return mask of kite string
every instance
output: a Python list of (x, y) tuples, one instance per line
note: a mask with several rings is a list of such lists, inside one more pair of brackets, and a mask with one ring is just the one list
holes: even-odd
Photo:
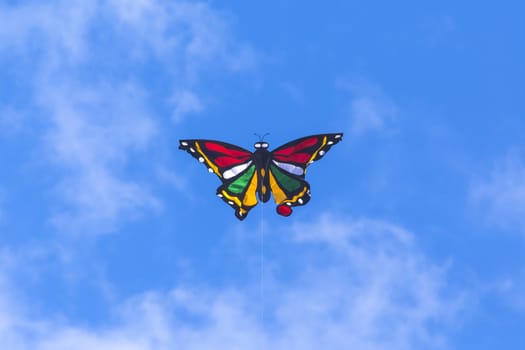
[(265, 309), (264, 300), (264, 207), (265, 206), (261, 205), (261, 211), (260, 209), (261, 214), (260, 223), (260, 233), (261, 237), (260, 248), (260, 270), (261, 274), (260, 279), (260, 287), (261, 309), (261, 320), (264, 325), (264, 307)]

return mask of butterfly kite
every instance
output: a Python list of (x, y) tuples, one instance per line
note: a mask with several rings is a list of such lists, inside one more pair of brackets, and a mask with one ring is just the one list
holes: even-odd
[(342, 140), (343, 133), (333, 133), (308, 136), (290, 142), (272, 151), (268, 151), (269, 143), (262, 141), (254, 143), (255, 151), (251, 152), (240, 147), (223, 142), (217, 141), (196, 139), (180, 140), (179, 148), (187, 152), (207, 167), (209, 172), (217, 175), (223, 184), (217, 188), (217, 195), (235, 209), (235, 215), (239, 220), (244, 220), (249, 212), (258, 202), (256, 194), (262, 202), (267, 202), (272, 194), (277, 205), (276, 209), (278, 214), (288, 217), (292, 212), (292, 207), (306, 204), (310, 199), (310, 185), (304, 180), (307, 166), (320, 159), (335, 144)]

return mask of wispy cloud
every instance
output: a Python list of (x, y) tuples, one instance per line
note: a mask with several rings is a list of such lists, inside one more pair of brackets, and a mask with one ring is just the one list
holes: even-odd
[(75, 232), (80, 231), (83, 226), (98, 231), (112, 230), (116, 220), (135, 211), (150, 207), (158, 207), (158, 202), (145, 186), (125, 177), (121, 172), (135, 152), (144, 151), (156, 133), (156, 124), (145, 106), (144, 99), (141, 92), (133, 86), (87, 88), (80, 86), (75, 87), (63, 87), (47, 90), (41, 98), (43, 104), (49, 108), (53, 128), (45, 135), (52, 161), (62, 169), (64, 175), (58, 185), (59, 192), (67, 204), (67, 208), (56, 215), (53, 221), (63, 229)]
[(4, 222), (5, 218), (5, 196), (5, 189), (4, 191), (2, 187), (0, 187), (0, 225)]
[(5, 106), (0, 109), (0, 137), (6, 136), (10, 136), (15, 135), (19, 131), (20, 131), (24, 120), (24, 116), (22, 112), (11, 106)]
[(292, 227), (296, 248), (311, 249), (312, 253), (293, 278), (282, 280), (274, 276), (265, 298), (265, 321), (261, 320), (261, 305), (257, 287), (205, 288), (187, 285), (177, 287), (168, 292), (151, 291), (127, 299), (111, 307), (113, 320), (102, 328), (87, 327), (65, 320), (57, 315), (43, 319), (31, 317), (30, 310), (15, 310), (16, 302), (10, 299), (9, 284), (4, 284), (0, 294), (3, 319), (0, 325), (0, 345), (14, 350), (29, 349), (135, 349), (202, 349), (219, 348), (242, 349), (346, 349), (350, 348), (371, 349), (445, 348), (448, 332), (453, 328), (463, 305), (461, 294), (448, 284), (446, 269), (428, 261), (414, 243), (412, 233), (394, 224), (367, 219), (353, 220), (324, 215), (320, 219)]
[(473, 181), (470, 190), (470, 198), (485, 223), (507, 230), (521, 233), (525, 233), (525, 165), (521, 159), (515, 153), (508, 156), (494, 167), (490, 172), (484, 176), (480, 176)]
[(281, 89), (287, 94), (292, 101), (298, 104), (303, 104), (305, 99), (303, 88), (300, 83), (296, 83), (291, 81), (285, 81), (280, 84)]
[(398, 113), (398, 109), (394, 102), (386, 95), (378, 85), (362, 80), (355, 80), (341, 79), (337, 81), (337, 86), (350, 93), (350, 100), (348, 110), (350, 121), (350, 132), (357, 136), (368, 132), (386, 130), (396, 121)]
[(435, 48), (447, 41), (456, 30), (457, 28), (456, 20), (452, 16), (448, 15), (440, 15), (442, 16), (437, 16), (427, 19), (423, 24), (423, 33), (426, 37), (425, 38), (425, 44), (431, 48)]
[(0, 50), (7, 49), (9, 54), (21, 54), (41, 48), (46, 47), (48, 52), (58, 54), (59, 49), (61, 54), (67, 53), (67, 57), (61, 59), (77, 58), (81, 54), (86, 54), (83, 50), (85, 41), (82, 39), (88, 27), (88, 22), (93, 18), (96, 7), (96, 2), (87, 2), (74, 0), (70, 2), (59, 1), (54, 4), (43, 4), (33, 3), (10, 6), (4, 4), (0, 5), (0, 19), (3, 24), (0, 30)]
[[(170, 111), (161, 117), (159, 111), (171, 110), (173, 120), (180, 121), (188, 115), (204, 111), (205, 105), (199, 95), (199, 83), (203, 73), (212, 70), (236, 71), (252, 67), (257, 58), (251, 47), (239, 43), (234, 39), (228, 17), (204, 3), (170, 2), (151, 0), (133, 2), (114, 0), (109, 2), (61, 1), (43, 4), (33, 3), (0, 6), (0, 53), (8, 57), (27, 60), (30, 56), (29, 73), (20, 73), (29, 87), (27, 105), (32, 115), (49, 127), (44, 134), (44, 156), (62, 172), (57, 180), (56, 187), (63, 201), (55, 206), (61, 208), (51, 220), (62, 230), (104, 232), (114, 230), (120, 222), (147, 210), (159, 208), (160, 202), (151, 191), (149, 182), (135, 178), (126, 171), (140, 154), (149, 150), (156, 141), (166, 135), (160, 131), (170, 126)], [(8, 110), (0, 120), (5, 123), (15, 121), (17, 110)], [(162, 76), (162, 91), (153, 97), (146, 92), (157, 87)]]
[(521, 268), (516, 272), (501, 274), (496, 280), (483, 286), (484, 297), (488, 299), (492, 298), (497, 300), (508, 307), (514, 312), (518, 312), (525, 313), (525, 269)]
[(178, 123), (183, 120), (183, 118), (190, 114), (201, 112), (204, 108), (204, 104), (200, 98), (190, 91), (180, 91), (173, 97), (173, 101), (175, 105), (175, 109), (172, 117), (174, 122)]
[[(233, 70), (240, 70), (253, 67), (256, 63), (257, 56), (254, 50), (249, 46), (236, 42), (231, 31), (231, 26), (226, 16), (211, 8), (206, 3), (178, 1), (168, 3), (156, 0), (135, 2), (131, 5), (127, 0), (113, 0), (109, 4), (114, 8), (120, 23), (129, 35), (129, 29), (135, 34), (132, 44), (143, 54), (151, 50), (163, 60), (170, 62), (175, 70), (187, 73), (190, 78), (197, 78), (200, 71), (208, 69), (210, 65), (221, 65), (225, 68)], [(179, 59), (174, 61), (172, 56), (175, 51)]]
[[(319, 269), (315, 275), (322, 283), (318, 284), (315, 278), (310, 278), (311, 285), (305, 289), (297, 289), (290, 299), (295, 301), (300, 308), (302, 290), (317, 290), (314, 299), (326, 307), (318, 327), (326, 327), (327, 334), (337, 331), (338, 347), (343, 348), (345, 344), (357, 348), (386, 349), (400, 349), (439, 346), (444, 339), (442, 332), (453, 320), (462, 303), (461, 296), (450, 297), (454, 292), (446, 282), (446, 268), (435, 265), (426, 260), (413, 241), (412, 233), (401, 227), (388, 222), (366, 219), (340, 219), (331, 215), (324, 215), (316, 222), (296, 226), (297, 237), (300, 241), (314, 245), (325, 244), (330, 247), (333, 259), (330, 268)], [(317, 323), (317, 319), (313, 316), (310, 321)], [(427, 325), (434, 324), (435, 328)]]

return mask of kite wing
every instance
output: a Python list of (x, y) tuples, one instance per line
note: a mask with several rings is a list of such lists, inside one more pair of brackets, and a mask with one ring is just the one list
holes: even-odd
[(256, 174), (256, 168), (252, 158), (252, 153), (240, 147), (230, 144), (218, 141), (206, 140), (180, 140), (179, 149), (184, 150), (206, 166), (209, 172), (218, 176), (222, 183), (217, 189), (217, 196), (223, 199), (226, 203), (234, 208), (236, 217), (241, 220), (246, 217), (250, 209), (254, 207), (258, 202), (256, 196), (256, 192), (258, 184), (258, 178)]
[(271, 152), (272, 157), (269, 166), (269, 178), (270, 188), (277, 204), (277, 211), (280, 215), (289, 216), (292, 212), (291, 207), (306, 204), (310, 199), (310, 185), (304, 180), (307, 167), (314, 162), (322, 158), (331, 147), (342, 140), (343, 133), (333, 133), (308, 136), (290, 142), (284, 145), (279, 147)]

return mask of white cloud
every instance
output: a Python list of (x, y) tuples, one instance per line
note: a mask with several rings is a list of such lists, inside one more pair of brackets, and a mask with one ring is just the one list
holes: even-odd
[(305, 100), (304, 92), (303, 90), (304, 88), (298, 83), (288, 81), (280, 84), (281, 87), (284, 91), (289, 97), (292, 101), (299, 104), (303, 104)]
[(425, 20), (423, 24), (422, 32), (425, 36), (425, 44), (431, 48), (435, 48), (446, 42), (448, 40), (450, 40), (451, 35), (456, 31), (457, 27), (455, 19), (449, 15), (443, 15), (441, 16), (436, 16)]
[(525, 269), (521, 268), (511, 273), (504, 273), (497, 277), (492, 283), (488, 283), (481, 288), (483, 291), (483, 296), (487, 298), (497, 298), (499, 302), (511, 308), (513, 312), (525, 312)]
[(200, 98), (190, 91), (181, 91), (176, 94), (173, 98), (173, 100), (175, 107), (174, 113), (172, 117), (173, 121), (177, 123), (183, 120), (186, 115), (200, 112), (204, 109), (204, 105)]
[[(154, 0), (144, 0), (131, 3), (125, 0), (113, 0), (108, 3), (116, 14), (126, 38), (133, 38), (130, 44), (141, 51), (153, 52), (162, 59), (168, 61), (174, 69), (188, 74), (192, 78), (196, 78), (196, 74), (210, 65), (222, 65), (228, 69), (235, 70), (244, 69), (254, 66), (256, 59), (256, 55), (253, 49), (246, 45), (240, 44), (235, 41), (231, 32), (231, 25), (226, 16), (211, 8), (206, 3), (178, 1), (166, 2)], [(173, 51), (178, 52), (174, 60)]]
[(364, 219), (360, 220), (342, 219), (327, 215), (318, 220), (293, 227), (297, 248), (311, 250), (297, 274), (284, 280), (269, 277), (265, 299), (265, 321), (261, 322), (261, 301), (257, 287), (205, 289), (188, 285), (175, 288), (169, 292), (149, 292), (129, 298), (112, 307), (111, 321), (103, 322), (101, 327), (88, 327), (56, 315), (43, 319), (31, 317), (30, 310), (16, 310), (16, 303), (6, 291), (12, 287), (4, 284), (0, 294), (2, 322), (0, 326), (0, 347), (14, 350), (117, 349), (273, 349), (280, 350), (291, 349), (306, 350), (323, 348), (330, 349), (389, 349), (446, 348), (448, 332), (455, 327), (464, 300), (447, 282), (446, 270), (429, 262), (416, 247), (411, 233), (391, 223)]
[(352, 124), (351, 129), (354, 133), (359, 134), (371, 130), (380, 130), (384, 128), (387, 120), (391, 120), (395, 113), (395, 111), (392, 106), (385, 103), (376, 97), (368, 96), (357, 96), (351, 101)]
[(349, 106), (349, 112), (351, 124), (350, 127), (350, 132), (357, 136), (367, 132), (384, 130), (389, 128), (396, 121), (398, 112), (397, 106), (394, 103), (378, 86), (362, 80), (338, 80), (337, 85), (347, 91), (351, 94), (351, 98)]
[(43, 106), (49, 111), (52, 127), (46, 135), (47, 152), (54, 163), (62, 169), (64, 175), (58, 184), (58, 190), (67, 205), (67, 209), (56, 214), (53, 220), (62, 229), (75, 232), (81, 231), (85, 228), (94, 231), (108, 231), (113, 229), (118, 219), (146, 208), (158, 207), (158, 202), (145, 186), (127, 178), (122, 173), (130, 158), (137, 152), (144, 151), (156, 133), (156, 124), (146, 108), (143, 94), (134, 86), (101, 86), (90, 88), (74, 86), (55, 86), (44, 91), (39, 98)]
[[(302, 290), (316, 290), (313, 300), (318, 300), (318, 304), (322, 306), (322, 313), (310, 315), (309, 320), (316, 325), (319, 319), (324, 323), (317, 324), (320, 328), (325, 327), (324, 322), (328, 322), (325, 331), (331, 333), (334, 329), (338, 330), (337, 338), (341, 339), (340, 348), (344, 348), (344, 344), (352, 344), (356, 348), (379, 349), (399, 349), (427, 347), (440, 344), (443, 340), (441, 332), (454, 317), (461, 303), (461, 298), (451, 299), (447, 295), (450, 290), (445, 278), (445, 269), (429, 263), (414, 245), (412, 233), (391, 223), (366, 219), (354, 220), (339, 220), (333, 216), (325, 215), (316, 223), (296, 226), (298, 240), (316, 245), (322, 242), (330, 246), (333, 258), (331, 268), (318, 269), (315, 276), (324, 283), (316, 284), (316, 278), (310, 278), (310, 286), (305, 289), (298, 289), (291, 295), (290, 300), (295, 300), (298, 308), (304, 296)], [(348, 329), (352, 329), (351, 335), (347, 335)], [(326, 289), (324, 284), (332, 287)], [(438, 326), (433, 328), (430, 324)]]
[(0, 109), (0, 136), (11, 136), (16, 134), (21, 129), (24, 119), (23, 113), (15, 108), (11, 106), (5, 106)]
[(167, 169), (163, 167), (159, 167), (156, 171), (160, 181), (180, 191), (184, 191), (188, 194), (186, 190), (188, 187), (188, 178), (179, 175), (175, 172)]
[[(174, 120), (180, 122), (187, 114), (203, 112), (205, 105), (199, 97), (199, 82), (204, 71), (214, 69), (234, 71), (251, 67), (255, 61), (253, 50), (233, 39), (228, 17), (203, 3), (151, 0), (134, 1), (114, 0), (109, 2), (95, 1), (58, 1), (44, 4), (34, 3), (0, 6), (0, 53), (29, 62), (28, 69), (35, 74), (23, 75), (32, 89), (27, 104), (32, 109), (25, 114), (45, 116), (49, 129), (46, 133), (44, 150), (50, 150), (50, 155), (42, 155), (62, 171), (55, 185), (64, 203), (52, 220), (61, 228), (70, 231), (109, 231), (115, 229), (119, 223), (160, 205), (154, 194), (148, 189), (150, 183), (136, 179), (126, 171), (135, 158), (148, 150), (166, 134), (158, 131), (167, 128), (168, 118), (154, 115), (161, 105), (172, 108)], [(146, 93), (155, 79), (143, 75), (146, 69), (167, 78), (163, 93), (154, 95)], [(0, 123), (15, 120), (4, 113)], [(33, 122), (36, 119), (24, 118), (24, 123)]]
[(518, 156), (514, 155), (510, 155), (505, 160), (494, 167), (491, 172), (485, 176), (481, 176), (474, 181), (470, 189), (470, 197), (472, 201), (479, 210), (485, 222), (492, 225), (508, 230), (525, 233), (525, 166)]
[(0, 225), (2, 224), (5, 219), (5, 211), (4, 207), (5, 199), (5, 192), (0, 186)]

